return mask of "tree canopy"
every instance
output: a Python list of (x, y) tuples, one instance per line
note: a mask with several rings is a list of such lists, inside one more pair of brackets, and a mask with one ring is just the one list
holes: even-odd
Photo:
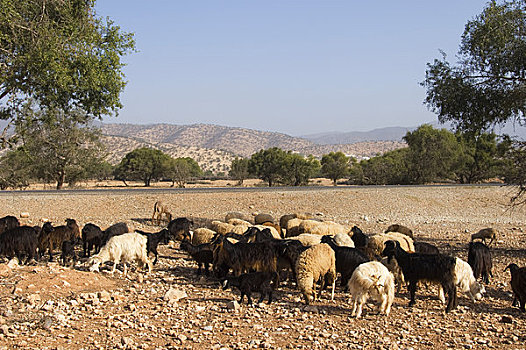
[(152, 180), (156, 180), (161, 178), (166, 175), (171, 157), (160, 150), (143, 147), (134, 150), (128, 153), (115, 168), (114, 174), (117, 179), (126, 183), (127, 180), (136, 180), (143, 181), (146, 187), (150, 186)]
[(24, 117), (20, 112), (24, 101), (32, 97), (41, 108), (61, 109), (67, 114), (73, 110), (82, 110), (86, 119), (116, 114), (121, 105), (119, 96), (125, 85), (121, 57), (134, 49), (135, 45), (132, 34), (122, 32), (111, 20), (97, 17), (93, 8), (95, 4), (95, 0), (0, 0), (0, 119), (15, 120)]
[(350, 158), (341, 152), (329, 152), (331, 153), (322, 156), (321, 163), (321, 173), (325, 176), (333, 181), (335, 187), (337, 183), (337, 180), (344, 177), (348, 175), (350, 170)]
[(526, 99), (526, 1), (522, 0), (500, 2), (490, 1), (480, 15), (466, 24), (458, 54), (459, 62), (454, 65), (448, 62), (445, 55), (440, 59), (428, 64), (425, 80), (421, 84), (428, 90), (425, 102), (430, 109), (437, 114), (440, 122), (452, 122), (458, 129), (479, 132), (497, 124), (512, 120), (522, 124), (526, 123), (525, 115)]

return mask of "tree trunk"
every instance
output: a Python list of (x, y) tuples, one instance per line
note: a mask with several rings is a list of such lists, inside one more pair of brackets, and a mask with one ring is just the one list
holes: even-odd
[(64, 184), (65, 180), (65, 173), (63, 170), (59, 175), (58, 179), (57, 180), (57, 184), (56, 188), (57, 190), (61, 190)]

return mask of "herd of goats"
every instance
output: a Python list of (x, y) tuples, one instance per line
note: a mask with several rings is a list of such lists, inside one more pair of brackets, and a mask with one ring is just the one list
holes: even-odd
[[(396, 289), (407, 283), (410, 294), (410, 306), (415, 303), (415, 295), (419, 280), (439, 284), (439, 299), (446, 304), (446, 313), (457, 307), (457, 292), (465, 293), (472, 301), (481, 299), (491, 276), (492, 259), (489, 247), (496, 237), (495, 229), (486, 228), (472, 235), (468, 253), (468, 261), (441, 253), (435, 245), (415, 240), (410, 229), (401, 225), (390, 225), (384, 233), (364, 234), (356, 225), (352, 229), (331, 221), (318, 221), (306, 215), (292, 214), (282, 216), (278, 224), (270, 214), (259, 214), (254, 217), (235, 212), (228, 213), (223, 221), (210, 221), (203, 227), (197, 227), (192, 220), (183, 217), (173, 219), (159, 201), (155, 206), (151, 223), (159, 225), (164, 214), (169, 226), (157, 232), (129, 231), (126, 223), (117, 223), (103, 230), (92, 223), (85, 224), (81, 231), (75, 219), (66, 219), (66, 225), (54, 226), (48, 221), (42, 227), (21, 225), (17, 217), (9, 215), (0, 219), (0, 256), (9, 259), (16, 257), (20, 263), (31, 263), (42, 258), (47, 250), (51, 262), (55, 250), (61, 249), (60, 262), (67, 266), (74, 266), (77, 261), (75, 246), (82, 243), (82, 255), (87, 258), (86, 265), (90, 271), (98, 271), (101, 265), (112, 261), (112, 275), (119, 263), (123, 263), (123, 275), (127, 276), (127, 263), (137, 262), (140, 269), (147, 266), (149, 273), (158, 259), (157, 247), (172, 240), (180, 242), (180, 249), (188, 253), (198, 264), (197, 274), (211, 273), (222, 281), (223, 289), (233, 285), (241, 291), (241, 303), (246, 295), (250, 305), (252, 292), (260, 293), (260, 303), (267, 298), (271, 304), (273, 292), (282, 278), (290, 278), (301, 292), (306, 304), (312, 303), (327, 286), (332, 286), (331, 301), (334, 297), (335, 283), (339, 274), (342, 288), (350, 293), (353, 303), (352, 316), (360, 317), (364, 303), (370, 298), (378, 303), (378, 313), (389, 315)], [(525, 313), (526, 295), (526, 268), (512, 263), (507, 266), (511, 274), (511, 285), (514, 295), (513, 305)]]

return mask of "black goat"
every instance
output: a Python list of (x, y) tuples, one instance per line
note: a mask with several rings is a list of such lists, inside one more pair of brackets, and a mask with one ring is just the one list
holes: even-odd
[(158, 260), (158, 253), (157, 248), (160, 242), (164, 242), (162, 243), (168, 242), (169, 232), (167, 229), (162, 229), (161, 231), (154, 233), (150, 233), (135, 229), (135, 232), (139, 233), (147, 237), (147, 254), (153, 253), (155, 257), (153, 264), (155, 265)]
[(493, 277), (492, 272), (492, 260), (491, 253), (489, 249), (484, 243), (478, 242), (470, 242), (468, 252), (468, 263), (471, 267), (473, 271), (475, 279), (477, 279), (481, 276), (484, 283), (489, 284), (489, 276)]
[(350, 230), (354, 233), (353, 234), (351, 238), (354, 242), (355, 248), (359, 248), (361, 249), (366, 247), (367, 245), (368, 240), (368, 236), (364, 234), (362, 230), (358, 227), (356, 226), (352, 226), (354, 227)]
[(517, 306), (517, 302), (519, 303), (519, 307), (522, 312), (526, 312), (526, 307), (525, 309), (526, 301), (526, 267), (519, 268), (517, 264), (511, 263), (506, 267), (505, 271), (509, 268), (511, 276), (511, 281), (510, 283), (514, 294), (514, 298), (512, 306)]
[(14, 216), (9, 215), (4, 217), (0, 218), (0, 234), (10, 229), (20, 226), (20, 223), (18, 219)]
[(170, 221), (167, 227), (169, 234), (170, 238), (174, 240), (181, 241), (189, 235), (190, 228), (194, 221), (188, 219), (185, 217), (181, 217)]
[(89, 257), (91, 249), (95, 249), (95, 253), (99, 252), (102, 245), (104, 234), (100, 227), (91, 223), (85, 224), (82, 230), (83, 252), (83, 257)]
[(126, 223), (122, 222), (118, 222), (110, 226), (104, 230), (103, 235), (102, 242), (101, 246), (104, 246), (108, 241), (111, 237), (124, 234), (129, 232), (129, 229)]
[(204, 265), (205, 270), (205, 274), (208, 275), (209, 273), (209, 265), (213, 263), (213, 255), (212, 246), (210, 243), (206, 243), (195, 246), (190, 243), (190, 242), (186, 240), (180, 243), (180, 248), (185, 251), (197, 262), (198, 266), (197, 274), (202, 274), (202, 266)]
[(258, 303), (261, 303), (268, 295), (268, 304), (272, 303), (273, 286), (271, 282), (278, 279), (276, 272), (253, 272), (239, 275), (238, 277), (230, 277), (224, 280), (222, 284), (224, 290), (231, 286), (237, 287), (241, 293), (241, 297), (239, 303), (242, 303), (245, 295), (247, 296), (248, 304), (252, 304), (251, 293), (254, 292), (260, 292), (260, 298)]
[(37, 257), (37, 253), (38, 239), (37, 234), (34, 228), (29, 226), (18, 226), (5, 231), (4, 233), (0, 235), (0, 255), (7, 257), (9, 259), (16, 257), (22, 265), (24, 256), (26, 258), (25, 262), (26, 264)]
[(321, 238), (321, 243), (325, 243), (329, 245), (335, 252), (336, 264), (336, 272), (341, 274), (341, 286), (347, 291), (347, 284), (357, 266), (361, 264), (370, 260), (366, 254), (359, 250), (355, 248), (340, 246), (339, 247), (331, 236), (326, 235)]
[(72, 241), (67, 240), (62, 242), (61, 253), (61, 264), (64, 266), (74, 266), (77, 260), (77, 256), (74, 249), (75, 245), (76, 244)]
[(401, 248), (399, 242), (393, 241), (386, 241), (382, 254), (390, 259), (395, 258), (401, 269), (404, 275), (405, 280), (409, 282), (410, 300), (409, 306), (415, 305), (415, 297), (418, 281), (422, 280), (440, 283), (444, 291), (448, 296), (446, 313), (457, 307), (457, 289), (455, 283), (455, 267), (456, 261), (454, 257), (438, 254), (430, 254), (408, 253)]
[(440, 254), (440, 253), (439, 249), (435, 246), (429, 243), (423, 242), (414, 242), (414, 245), (415, 253), (426, 254)]

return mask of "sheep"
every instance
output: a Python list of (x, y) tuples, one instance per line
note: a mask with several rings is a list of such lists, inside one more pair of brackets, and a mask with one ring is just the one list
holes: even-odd
[(480, 242), (470, 242), (468, 250), (468, 263), (471, 267), (473, 271), (475, 279), (482, 277), (482, 281), (487, 284), (489, 284), (489, 276), (493, 277), (491, 269), (492, 269), (492, 259), (490, 251), (488, 247), (484, 243)]
[(246, 227), (251, 226), (253, 225), (249, 222), (241, 219), (236, 218), (232, 218), (226, 221), (225, 222), (231, 225), (238, 226), (236, 225), (248, 226)]
[(182, 241), (187, 234), (188, 236), (190, 229), (191, 225), (193, 225), (193, 221), (185, 217), (181, 217), (170, 221), (167, 228), (169, 232), (169, 236), (175, 240)]
[(334, 235), (340, 233), (348, 233), (349, 229), (340, 224), (330, 221), (323, 221), (323, 222), (312, 220), (303, 220), (299, 226), (299, 230), (300, 234), (302, 233), (306, 233), (324, 235)]
[(332, 236), (332, 237), (337, 245), (342, 247), (346, 247), (355, 248), (355, 246), (353, 241), (349, 235), (350, 234), (344, 233), (339, 233)]
[(244, 221), (249, 222), (253, 219), (252, 218), (250, 215), (239, 212), (229, 212), (225, 215), (225, 219), (224, 222), (228, 222), (231, 219), (239, 219)]
[(285, 226), (283, 226), (286, 230), (285, 238), (292, 237), (300, 235), (299, 226), (303, 221), (304, 219), (297, 218), (293, 218), (288, 220)]
[(45, 254), (46, 248), (49, 252), (49, 262), (53, 261), (53, 250), (56, 248), (61, 247), (63, 241), (68, 240), (75, 242), (79, 241), (81, 239), (81, 235), (79, 227), (74, 219), (69, 219), (69, 217), (66, 221), (66, 225), (63, 225), (55, 227), (49, 222), (44, 223), (39, 239), (39, 250), (41, 255)]
[(9, 215), (4, 217), (0, 218), (0, 234), (1, 234), (6, 231), (15, 227), (19, 227), (20, 223), (18, 219), (14, 216)]
[(517, 306), (517, 300), (519, 303), (519, 307), (522, 312), (526, 312), (525, 306), (526, 304), (526, 267), (519, 268), (515, 263), (511, 263), (506, 267), (504, 271), (508, 270), (509, 268), (511, 276), (511, 281), (510, 283), (514, 294), (514, 298), (512, 306)]
[[(289, 221), (298, 217), (298, 215), (294, 213), (295, 214), (286, 214), (281, 216), (279, 222), (280, 227), (282, 228), (282, 233), (284, 237), (286, 236), (286, 232), (288, 225), (288, 223)], [(284, 233), (283, 231), (284, 229), (285, 231)]]
[(321, 238), (324, 236), (313, 234), (302, 234), (300, 235), (287, 238), (289, 240), (296, 240), (300, 242), (305, 246), (309, 247), (321, 243)]
[(72, 241), (67, 240), (62, 242), (61, 251), (61, 258), (60, 258), (62, 266), (70, 266), (70, 267), (75, 265), (77, 261), (77, 256), (75, 252), (74, 247), (75, 245), (73, 241)]
[(316, 292), (315, 283), (320, 279), (322, 279), (322, 286), (320, 290), (323, 290), (326, 282), (332, 283), (332, 289), (331, 300), (334, 300), (334, 293), (336, 277), (336, 270), (335, 253), (329, 245), (322, 243), (311, 247), (300, 253), (295, 266), (297, 285), (304, 297), (306, 305), (316, 300), (318, 296)]
[(435, 246), (429, 243), (423, 242), (414, 242), (414, 247), (415, 253), (428, 254), (440, 254), (440, 253), (439, 249)]
[[(455, 273), (455, 278), (454, 282), (457, 287), (457, 292), (461, 292), (464, 293), (474, 302), (482, 299), (485, 292), (484, 286), (478, 283), (475, 278), (471, 267), (468, 263), (461, 259), (456, 256)], [(439, 292), (438, 296), (441, 302), (445, 305), (445, 299), (443, 290), (441, 286), (439, 286)]]
[(341, 274), (341, 286), (346, 289), (347, 287), (347, 283), (353, 272), (359, 265), (370, 260), (365, 254), (355, 248), (348, 247), (344, 247), (337, 245), (335, 239), (327, 235), (322, 237), (321, 242), (329, 245), (333, 250), (335, 254), (336, 272)]
[(151, 222), (155, 225), (159, 225), (161, 222), (163, 216), (166, 216), (168, 222), (172, 221), (172, 215), (168, 207), (162, 201), (158, 200), (154, 204), (153, 212)]
[(147, 244), (147, 238), (139, 233), (133, 232), (111, 237), (105, 245), (101, 249), (99, 253), (89, 258), (87, 264), (89, 267), (89, 271), (99, 271), (99, 266), (106, 261), (113, 261), (113, 267), (110, 273), (113, 275), (116, 269), (117, 264), (121, 262), (123, 263), (123, 276), (127, 277), (127, 262), (138, 261), (139, 267), (143, 267), (145, 263), (148, 267), (148, 273), (150, 273), (152, 269), (152, 262), (148, 259)]
[(89, 257), (91, 249), (95, 248), (95, 253), (99, 252), (102, 245), (103, 238), (104, 234), (100, 227), (91, 223), (85, 224), (82, 230), (83, 252), (83, 257)]
[(207, 228), (196, 228), (191, 235), (191, 242), (193, 245), (197, 245), (206, 243), (210, 243), (216, 232)]
[(160, 242), (168, 242), (169, 231), (166, 229), (162, 229), (161, 231), (154, 233), (150, 233), (135, 229), (135, 232), (139, 233), (147, 237), (147, 253), (149, 254), (150, 252), (154, 254), (155, 258), (153, 262), (153, 266), (157, 263), (158, 259), (158, 253), (157, 248)]
[(223, 222), (221, 221), (215, 220), (211, 222), (211, 229), (216, 232), (222, 235), (224, 235), (231, 232), (242, 235), (247, 229), (250, 226), (240, 225), (234, 225)]
[(251, 292), (260, 292), (260, 298), (258, 303), (261, 303), (268, 295), (268, 304), (272, 303), (273, 286), (272, 281), (277, 279), (277, 272), (253, 272), (242, 274), (237, 277), (230, 277), (224, 280), (222, 284), (224, 290), (231, 286), (236, 287), (240, 290), (241, 294), (239, 303), (242, 303), (245, 295), (247, 296), (248, 304), (252, 305)]
[(213, 263), (213, 249), (211, 243), (205, 243), (197, 245), (192, 244), (188, 241), (182, 241), (179, 248), (185, 251), (197, 262), (198, 266), (197, 274), (200, 275), (202, 272), (202, 266), (204, 265), (205, 270), (205, 274), (208, 275), (209, 273), (209, 265)]
[(25, 264), (26, 264), (37, 257), (37, 251), (38, 239), (37, 234), (34, 228), (29, 226), (18, 226), (7, 230), (0, 235), (0, 255), (5, 256), (9, 259), (16, 257), (21, 264), (23, 261), (23, 257), (26, 257)]
[(255, 225), (252, 227), (255, 227), (259, 229), (259, 230), (263, 230), (267, 229), (271, 231), (270, 232), (273, 238), (277, 239), (281, 239), (282, 238), (280, 232), (281, 231), (278, 225), (276, 228), (273, 224), (272, 226), (268, 225), (268, 223), (264, 223), (266, 224), (259, 225)]
[(475, 239), (481, 239), (481, 240), (485, 245), (486, 239), (490, 239), (490, 243), (489, 241), (488, 246), (495, 240), (496, 236), (496, 231), (492, 228), (485, 228), (478, 231), (478, 232), (471, 235), (471, 239), (472, 243)]
[(356, 248), (365, 248), (367, 245), (369, 237), (363, 233), (363, 232), (359, 227), (355, 226), (353, 226), (351, 230), (352, 234), (351, 238), (353, 241)]
[(394, 278), (392, 274), (382, 263), (376, 261), (364, 262), (356, 268), (347, 284), (347, 288), (352, 296), (353, 306), (351, 316), (361, 317), (363, 306), (369, 297), (380, 303), (378, 307), (378, 313), (388, 316), (390, 312), (391, 306), (394, 300)]
[(401, 247), (405, 251), (410, 253), (414, 252), (414, 245), (410, 237), (404, 235), (399, 233), (393, 232), (383, 233), (378, 234), (368, 237), (367, 244), (365, 250), (370, 258), (376, 258), (381, 256), (382, 252), (387, 241), (392, 240), (399, 242)]
[(124, 234), (129, 232), (129, 229), (126, 223), (122, 222), (118, 222), (108, 227), (103, 233), (102, 245), (105, 245), (108, 241), (111, 238), (115, 236)]
[(395, 232), (401, 233), (411, 238), (412, 239), (414, 238), (412, 230), (405, 226), (397, 224), (393, 224), (388, 227), (384, 233)]
[(272, 215), (264, 213), (260, 213), (256, 215), (255, 214), (254, 221), (255, 225), (260, 225), (264, 223), (269, 222), (274, 223), (274, 219)]
[(398, 241), (389, 240), (385, 243), (385, 247), (382, 254), (390, 259), (396, 258), (405, 278), (409, 283), (409, 289), (411, 298), (409, 306), (415, 305), (415, 295), (418, 281), (423, 280), (440, 283), (448, 296), (448, 302), (446, 308), (446, 313), (457, 307), (457, 290), (455, 282), (455, 266), (456, 262), (455, 258), (449, 256), (438, 254), (430, 254), (408, 253), (401, 248)]

